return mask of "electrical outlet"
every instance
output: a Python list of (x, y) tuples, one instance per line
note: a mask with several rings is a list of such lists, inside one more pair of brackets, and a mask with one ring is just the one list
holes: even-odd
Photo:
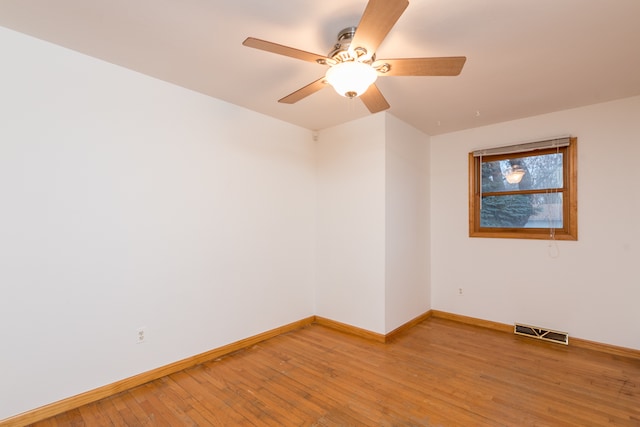
[(463, 288), (459, 288), (458, 291), (458, 295), (463, 295)]
[(136, 339), (136, 343), (139, 344), (145, 343), (146, 339), (146, 327), (141, 327), (137, 329)]

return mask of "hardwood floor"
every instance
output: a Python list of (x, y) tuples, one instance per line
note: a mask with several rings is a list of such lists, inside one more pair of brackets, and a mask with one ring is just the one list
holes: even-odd
[(282, 335), (220, 359), (191, 368), (35, 424), (36, 427), (59, 426), (421, 426), (640, 426), (640, 360), (614, 356), (585, 349), (564, 346), (431, 317), (385, 344), (374, 342), (316, 325)]

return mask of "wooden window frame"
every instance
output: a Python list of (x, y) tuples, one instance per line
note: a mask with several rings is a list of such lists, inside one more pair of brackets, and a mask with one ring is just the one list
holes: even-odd
[[(480, 162), (487, 159), (496, 160), (513, 157), (515, 155), (492, 155), (484, 157), (469, 153), (469, 237), (532, 239), (578, 240), (577, 178), (577, 138), (571, 136), (568, 146), (556, 149), (538, 150), (532, 150), (518, 153), (517, 157), (531, 156), (548, 152), (554, 153), (558, 150), (563, 153), (563, 188), (557, 190), (563, 194), (563, 228), (516, 228), (480, 227)], [(508, 192), (505, 194), (523, 194), (519, 191)]]

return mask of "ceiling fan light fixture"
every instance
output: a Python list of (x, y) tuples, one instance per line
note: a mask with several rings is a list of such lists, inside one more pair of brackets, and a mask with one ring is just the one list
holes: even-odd
[(325, 75), (278, 100), (279, 103), (293, 104), (331, 85), (339, 95), (349, 98), (360, 97), (367, 109), (372, 113), (387, 110), (390, 106), (375, 83), (377, 76), (457, 76), (462, 69), (467, 57), (442, 57), (422, 58), (376, 59), (376, 51), (409, 4), (409, 0), (368, 0), (357, 27), (347, 27), (338, 34), (337, 41), (328, 55), (320, 55), (291, 47), (251, 37), (241, 43), (245, 46), (329, 67)]
[(353, 98), (362, 95), (377, 78), (376, 70), (369, 65), (358, 61), (348, 61), (339, 63), (328, 69), (325, 77), (327, 81), (335, 90), (340, 95), (349, 98)]

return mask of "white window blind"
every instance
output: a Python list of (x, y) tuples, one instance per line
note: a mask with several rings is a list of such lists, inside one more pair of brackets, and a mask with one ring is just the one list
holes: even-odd
[(473, 151), (473, 156), (477, 157), (508, 154), (519, 153), (533, 150), (537, 150), (550, 148), (565, 147), (569, 145), (570, 141), (570, 137), (561, 137), (546, 140), (500, 147), (484, 149)]

